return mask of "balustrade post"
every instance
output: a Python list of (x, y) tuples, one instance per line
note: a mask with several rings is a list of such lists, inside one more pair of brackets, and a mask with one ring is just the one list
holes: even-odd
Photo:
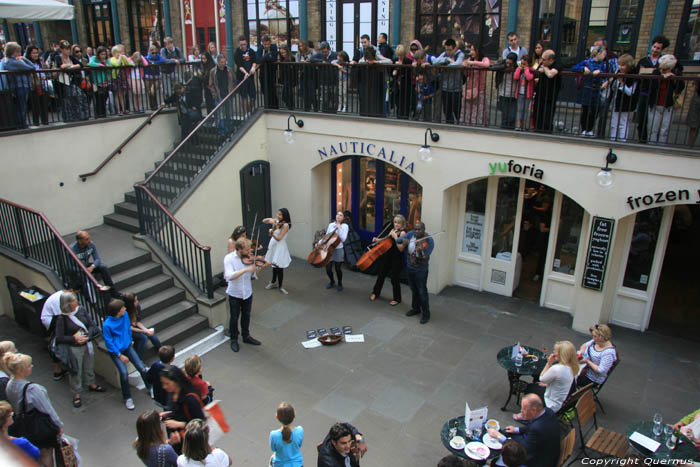
[(211, 250), (207, 248), (203, 251), (204, 255), (204, 260), (206, 288), (207, 298), (213, 299), (214, 295), (214, 286), (212, 274), (211, 261)]
[(24, 224), (22, 220), (19, 208), (12, 206), (17, 226), (17, 229), (22, 249), (22, 253), (25, 258), (29, 258), (29, 250), (27, 241), (26, 237), (26, 233), (24, 229)]
[(145, 220), (144, 204), (142, 199), (143, 191), (139, 185), (135, 186), (135, 190), (137, 209), (138, 218), (139, 224), (139, 233), (142, 235), (146, 235)]

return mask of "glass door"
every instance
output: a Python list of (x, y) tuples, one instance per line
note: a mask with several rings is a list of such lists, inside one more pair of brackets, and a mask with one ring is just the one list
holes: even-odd
[(87, 27), (88, 44), (92, 47), (104, 46), (109, 47), (115, 44), (113, 43), (112, 14), (110, 4), (106, 3), (99, 3), (85, 4), (84, 7), (86, 29)]

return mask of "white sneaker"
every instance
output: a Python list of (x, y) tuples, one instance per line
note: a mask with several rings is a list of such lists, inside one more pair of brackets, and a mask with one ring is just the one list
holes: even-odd
[(288, 291), (287, 291), (283, 288), (278, 289), (285, 295), (288, 295)]
[(346, 108), (347, 107), (343, 106), (341, 112), (345, 113), (346, 112), (347, 112)]
[(270, 282), (265, 287), (266, 290), (269, 290), (277, 287), (277, 284)]
[(339, 105), (337, 109), (337, 112), (341, 112), (342, 110), (342, 105)]
[(128, 398), (125, 402), (125, 405), (128, 410), (133, 410), (135, 409), (135, 405), (132, 398)]

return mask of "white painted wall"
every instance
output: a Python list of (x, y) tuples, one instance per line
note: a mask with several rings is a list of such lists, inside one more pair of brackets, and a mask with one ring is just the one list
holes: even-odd
[(123, 201), (124, 192), (133, 191), (133, 184), (144, 179), (144, 172), (154, 168), (154, 162), (162, 160), (164, 152), (171, 149), (179, 133), (176, 113), (168, 113), (157, 116), (150, 125), (146, 127), (99, 173), (83, 182), (78, 179), (78, 174), (93, 171), (146, 117), (74, 126), (53, 130), (1, 137), (0, 164), (2, 171), (0, 178), (0, 197), (43, 212), (62, 234), (68, 234), (80, 229), (92, 227), (102, 223), (102, 216), (113, 212), (113, 204)]

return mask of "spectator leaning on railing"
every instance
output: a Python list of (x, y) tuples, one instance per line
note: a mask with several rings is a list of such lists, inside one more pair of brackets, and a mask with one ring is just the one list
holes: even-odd
[[(9, 90), (15, 97), (15, 123), (18, 128), (27, 128), (26, 118), (28, 98), (31, 88), (31, 78), (26, 74), (14, 74), (3, 78), (2, 87)], [(8, 42), (5, 47), (5, 58), (0, 61), (0, 71), (32, 71), (35, 69), (33, 64), (26, 58), (21, 55), (21, 46), (15, 42)]]
[[(169, 60), (172, 63), (185, 63), (186, 59), (182, 51), (174, 45), (174, 41), (172, 37), (166, 36), (163, 41), (165, 46), (160, 50), (160, 54), (165, 60)], [(177, 78), (173, 75), (176, 69), (174, 65), (172, 66), (165, 66), (162, 70), (162, 75), (163, 87), (165, 95), (170, 95), (172, 92), (172, 86)]]

